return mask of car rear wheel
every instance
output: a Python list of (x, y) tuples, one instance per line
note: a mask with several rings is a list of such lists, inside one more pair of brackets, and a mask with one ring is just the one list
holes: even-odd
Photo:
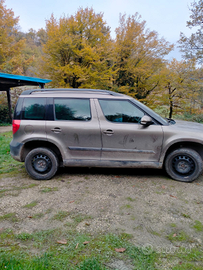
[(181, 148), (174, 151), (169, 154), (166, 158), (165, 163), (165, 167), (166, 171), (169, 175), (169, 176), (175, 180), (186, 182), (190, 182), (194, 180), (199, 176), (202, 171), (202, 160), (199, 154), (194, 150), (185, 148)]
[(47, 180), (53, 177), (55, 174), (58, 168), (58, 160), (54, 152), (49, 149), (45, 148), (37, 148), (32, 150), (28, 153), (28, 154), (25, 159), (25, 167), (27, 171), (27, 172), (33, 179), (38, 180)]

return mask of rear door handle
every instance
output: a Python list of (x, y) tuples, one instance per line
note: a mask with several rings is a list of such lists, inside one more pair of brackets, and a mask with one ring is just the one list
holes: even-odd
[(106, 135), (109, 135), (110, 136), (114, 134), (114, 131), (109, 129), (102, 132)]
[(60, 133), (62, 130), (60, 128), (56, 127), (55, 128), (50, 130), (55, 133)]

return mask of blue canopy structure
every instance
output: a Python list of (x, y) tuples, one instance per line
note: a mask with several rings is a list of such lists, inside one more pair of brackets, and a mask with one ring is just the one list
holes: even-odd
[(7, 92), (7, 96), (9, 109), (9, 113), (10, 119), (12, 119), (11, 106), (10, 88), (28, 85), (35, 86), (39, 86), (40, 88), (44, 88), (44, 85), (47, 83), (51, 82), (51, 80), (47, 80), (39, 78), (30, 77), (17, 75), (4, 73), (0, 73), (0, 91), (5, 91)]
[(47, 80), (39, 78), (30, 77), (17, 75), (2, 73), (0, 73), (0, 90), (3, 91), (4, 91), (4, 88), (8, 89), (9, 88), (20, 86), (31, 85), (36, 86), (40, 86), (38, 87), (44, 88), (44, 85), (47, 83), (51, 82), (51, 80)]

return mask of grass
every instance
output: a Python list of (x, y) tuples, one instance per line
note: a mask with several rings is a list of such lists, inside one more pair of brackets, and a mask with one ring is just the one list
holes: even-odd
[(129, 204), (127, 204), (120, 207), (121, 210), (128, 209), (133, 209), (133, 206)]
[(25, 208), (26, 208), (30, 209), (34, 207), (39, 203), (37, 201), (32, 201), (32, 202), (23, 206)]
[(127, 197), (126, 200), (130, 201), (128, 202), (133, 202), (137, 200), (135, 199), (130, 198), (132, 197)]
[[(176, 270), (191, 270), (189, 269), (196, 270), (202, 270), (203, 268), (203, 251), (200, 249), (195, 248), (191, 248), (190, 246), (180, 249), (180, 247), (175, 253), (167, 254), (168, 253), (163, 254), (159, 257), (159, 261), (161, 264), (163, 260), (167, 260), (172, 265), (174, 266), (169, 269)], [(158, 268), (161, 269), (163, 268)]]
[[(38, 185), (36, 184), (31, 184), (29, 185), (18, 187), (13, 186), (13, 187), (5, 189), (0, 190), (0, 198), (7, 195), (15, 196), (18, 195), (21, 190), (32, 188)], [(18, 191), (17, 192), (17, 193), (14, 192)]]
[[(132, 269), (149, 270), (164, 269), (163, 262), (167, 264), (169, 263), (173, 265), (170, 269), (177, 270), (181, 269), (185, 270), (192, 269), (200, 270), (203, 266), (203, 254), (202, 250), (188, 246), (188, 248), (182, 248), (180, 253), (180, 248), (176, 248), (177, 252), (156, 253), (153, 249), (148, 255), (141, 248), (135, 246), (129, 242), (132, 236), (125, 233), (117, 235), (115, 234), (99, 234), (95, 235), (79, 233), (75, 231), (60, 229), (54, 229), (52, 230), (39, 231), (31, 233), (23, 232), (19, 234), (15, 234), (12, 230), (6, 230), (0, 231), (0, 269), (19, 270), (43, 270), (48, 269), (63, 270), (67, 269), (74, 270), (104, 270), (111, 269), (110, 264), (117, 261), (123, 261), (124, 265), (130, 265)], [(126, 250), (122, 253), (116, 252), (115, 248), (123, 248)], [(59, 242), (63, 239), (63, 243)]]
[(37, 213), (33, 215), (32, 218), (35, 219), (39, 219), (45, 216), (44, 215), (43, 213)]
[(11, 157), (10, 153), (10, 149), (9, 145), (12, 139), (12, 132), (8, 132), (0, 134), (0, 174), (5, 174), (13, 172), (17, 173), (16, 172), (22, 169), (22, 165), (20, 162), (16, 161)]
[(176, 227), (178, 226), (174, 223), (171, 223), (170, 226), (172, 227)]
[(203, 230), (203, 225), (200, 221), (196, 220), (195, 219), (195, 223), (193, 227), (197, 232), (202, 232)]
[(66, 211), (60, 211), (52, 217), (53, 220), (57, 220), (62, 221), (67, 217), (71, 214), (70, 213)]
[[(126, 261), (138, 269), (150, 269), (150, 270), (154, 269), (156, 254), (144, 255), (141, 249), (128, 242), (129, 236), (127, 235), (113, 235), (115, 234), (92, 235), (77, 233), (72, 234), (68, 231), (57, 230), (40, 231), (30, 234), (26, 232), (16, 235), (11, 231), (4, 233), (4, 239), (3, 243), (0, 247), (0, 269), (25, 270), (37, 270), (50, 269), (61, 270), (65, 269), (76, 270), (74, 269), (88, 270), (93, 269), (98, 270), (111, 269), (107, 266), (111, 261), (120, 260)], [(127, 250), (122, 253), (115, 252), (115, 248), (121, 248), (121, 247)], [(62, 239), (66, 239), (67, 244), (61, 244), (56, 241)], [(5, 238), (9, 238), (9, 249), (6, 249), (7, 242)], [(34, 249), (39, 255), (37, 256), (30, 251)], [(86, 244), (83, 242), (89, 242)]]
[(175, 233), (175, 231), (168, 235), (167, 238), (172, 242), (177, 242), (175, 241), (184, 242), (193, 242), (190, 236), (185, 233), (184, 231), (180, 230), (181, 231), (177, 230)]
[(58, 187), (45, 187), (41, 189), (40, 192), (45, 193), (51, 192), (58, 191)]
[(17, 222), (18, 220), (17, 216), (16, 218), (16, 213), (7, 213), (7, 214), (0, 216), (0, 221), (7, 220), (13, 222)]
[(189, 214), (181, 213), (181, 215), (182, 217), (191, 219), (190, 215)]

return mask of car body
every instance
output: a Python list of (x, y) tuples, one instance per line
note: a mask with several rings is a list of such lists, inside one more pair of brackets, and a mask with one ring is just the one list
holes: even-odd
[(25, 163), (26, 170), (32, 178), (40, 180), (53, 178), (59, 166), (92, 167), (152, 168), (165, 168), (168, 174), (175, 180), (190, 182), (197, 178), (202, 171), (203, 145), (203, 125), (196, 123), (164, 119), (143, 104), (129, 96), (106, 90), (82, 89), (37, 89), (24, 91), (19, 98), (15, 110), (13, 120), (13, 139), (10, 144), (11, 155), (17, 160)]

